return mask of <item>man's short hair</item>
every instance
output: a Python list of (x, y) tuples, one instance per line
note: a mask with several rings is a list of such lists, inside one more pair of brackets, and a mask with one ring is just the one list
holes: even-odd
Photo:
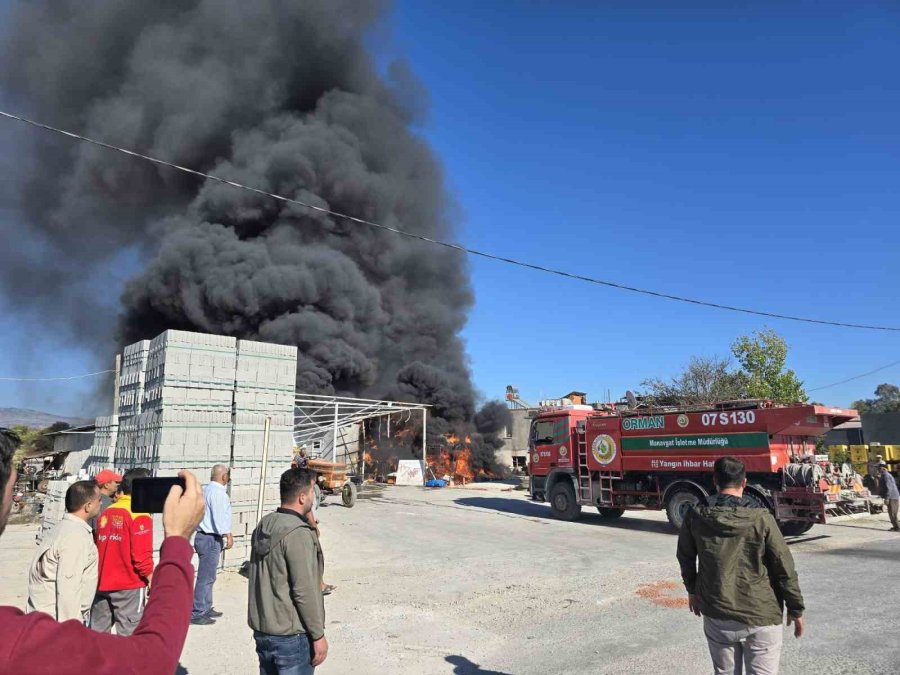
[(21, 442), (19, 436), (10, 429), (4, 427), (0, 427), (0, 491), (4, 490), (13, 471), (13, 457)]
[(143, 478), (151, 476), (151, 472), (145, 468), (135, 468), (127, 470), (123, 475), (123, 478), (119, 488), (121, 492), (127, 495), (132, 495), (132, 490), (133, 482), (135, 478)]
[(224, 475), (230, 474), (230, 467), (225, 464), (217, 464), (212, 467), (210, 474), (210, 480), (215, 482), (219, 478)]
[(280, 496), (282, 504), (287, 504), (296, 501), (298, 495), (308, 490), (315, 480), (315, 472), (308, 469), (298, 468), (291, 468), (284, 472), (280, 479)]
[(79, 481), (72, 484), (68, 489), (65, 496), (65, 506), (67, 513), (74, 513), (83, 507), (83, 506), (97, 497), (99, 493), (99, 489), (96, 483), (92, 480), (86, 481)]
[(739, 460), (733, 457), (728, 456), (717, 459), (714, 465), (713, 470), (715, 483), (719, 490), (730, 488), (740, 487), (746, 477), (746, 472), (744, 464)]

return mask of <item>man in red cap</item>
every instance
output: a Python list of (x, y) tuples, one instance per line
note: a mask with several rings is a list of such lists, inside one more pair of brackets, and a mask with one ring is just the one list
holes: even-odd
[(95, 600), (91, 610), (90, 626), (100, 632), (110, 632), (114, 624), (118, 635), (131, 635), (138, 624), (144, 607), (146, 592), (154, 570), (153, 549), (153, 522), (149, 513), (135, 513), (132, 509), (132, 495), (133, 481), (137, 478), (150, 477), (150, 471), (145, 468), (132, 468), (125, 472), (116, 502), (99, 517), (96, 532), (96, 541), (98, 549), (98, 585)]
[(91, 528), (95, 533), (98, 518), (109, 506), (115, 502), (119, 487), (123, 476), (110, 469), (103, 469), (93, 478), (100, 491), (100, 510), (97, 516), (90, 521)]

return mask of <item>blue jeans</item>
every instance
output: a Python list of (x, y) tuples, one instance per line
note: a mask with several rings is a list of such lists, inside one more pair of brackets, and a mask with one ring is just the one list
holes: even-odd
[(197, 574), (195, 583), (192, 615), (192, 619), (200, 618), (208, 615), (213, 607), (213, 586), (215, 582), (221, 553), (224, 547), (223, 538), (199, 532), (195, 533), (194, 546), (199, 558)]
[(302, 634), (282, 636), (272, 635), (254, 631), (254, 636), (259, 663), (259, 675), (313, 675), (315, 669), (311, 664), (312, 655), (310, 643), (307, 634)]

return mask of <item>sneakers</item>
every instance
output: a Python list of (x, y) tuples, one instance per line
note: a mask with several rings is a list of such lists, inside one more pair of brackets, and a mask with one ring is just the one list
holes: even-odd
[(223, 613), (213, 609), (208, 612), (207, 616), (214, 619), (219, 618), (223, 616)]
[(204, 617), (192, 618), (190, 622), (191, 625), (212, 625), (216, 623), (215, 619), (209, 617), (208, 615)]

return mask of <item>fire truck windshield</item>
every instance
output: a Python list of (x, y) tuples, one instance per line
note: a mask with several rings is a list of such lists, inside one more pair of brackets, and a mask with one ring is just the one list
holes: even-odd
[(532, 436), (535, 445), (543, 445), (552, 444), (554, 440), (554, 421), (536, 421), (532, 431)]

